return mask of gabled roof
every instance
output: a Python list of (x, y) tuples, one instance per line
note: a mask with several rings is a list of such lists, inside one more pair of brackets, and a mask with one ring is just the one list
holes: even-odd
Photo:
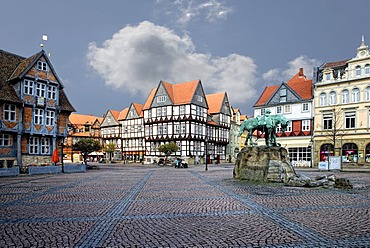
[(129, 108), (126, 108), (122, 110), (119, 115), (118, 120), (124, 120), (127, 116), (127, 115)]
[(195, 81), (186, 82), (172, 85), (173, 92), (173, 96), (172, 101), (174, 104), (175, 105), (177, 105), (189, 103), (191, 102), (197, 87), (200, 82), (200, 80), (193, 80)]
[(144, 110), (149, 109), (154, 98), (157, 88), (153, 88), (150, 93), (149, 96), (148, 96), (146, 101), (143, 106), (142, 110)]
[(349, 59), (340, 61), (332, 62), (328, 62), (323, 64), (320, 68), (320, 69), (333, 68), (341, 67), (346, 66), (346, 65), (349, 60)]
[(313, 98), (312, 89), (312, 80), (307, 78), (304, 74), (303, 72), (303, 68), (300, 68), (298, 73), (293, 76), (287, 83), (284, 83), (280, 85), (277, 85), (267, 86), (255, 104), (254, 107), (262, 106), (266, 105), (269, 101), (275, 94), (280, 87), (284, 84), (289, 88), (302, 100), (308, 100)]
[(256, 107), (258, 106), (262, 106), (266, 104), (271, 97), (275, 92), (279, 86), (277, 85), (271, 85), (273, 86), (269, 86), (265, 87), (265, 88), (259, 99), (257, 101), (254, 106)]
[(142, 108), (143, 110), (143, 105), (138, 103), (132, 103), (132, 104), (136, 110), (139, 116), (142, 117), (143, 117), (143, 115)]
[(220, 113), (221, 111), (222, 105), (224, 101), (225, 95), (226, 94), (224, 91), (223, 93), (219, 93), (211, 94), (206, 95), (206, 99), (209, 107), (208, 112), (210, 114)]
[(103, 118), (101, 117), (99, 117), (91, 115), (79, 114), (75, 113), (71, 113), (71, 114), (69, 117), (69, 123), (72, 124), (78, 125), (85, 124), (91, 124), (92, 126), (97, 119), (101, 124), (103, 120)]
[(113, 110), (108, 110), (109, 113), (110, 111), (113, 117), (114, 117), (117, 122), (119, 118), (119, 116), (121, 111)]
[(312, 81), (311, 79), (307, 79), (303, 72), (303, 68), (300, 68), (299, 72), (292, 78), (286, 83), (293, 91), (295, 91), (302, 100), (308, 100), (313, 98), (312, 89)]

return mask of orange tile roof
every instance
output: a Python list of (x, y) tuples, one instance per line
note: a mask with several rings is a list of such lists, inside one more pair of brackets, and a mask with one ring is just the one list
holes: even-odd
[(313, 98), (312, 89), (312, 80), (306, 78), (306, 77), (303, 72), (303, 68), (300, 68), (299, 72), (292, 78), (286, 83), (289, 87), (297, 93), (302, 99), (303, 100), (308, 100)]
[(143, 117), (143, 113), (142, 108), (143, 110), (143, 105), (138, 103), (133, 103), (133, 105), (135, 108), (137, 112), (140, 117)]
[(153, 88), (150, 93), (149, 96), (148, 96), (146, 101), (143, 106), (142, 110), (145, 110), (150, 108), (152, 102), (157, 89), (158, 88)]
[(193, 80), (195, 81), (186, 82), (172, 85), (173, 93), (173, 97), (172, 102), (173, 100), (174, 105), (177, 105), (189, 103), (191, 102), (197, 87), (200, 82), (200, 80)]
[(240, 118), (241, 121), (247, 120), (248, 119), (247, 115), (241, 115)]
[(100, 123), (104, 120), (102, 119), (104, 118), (91, 115), (87, 115), (74, 113), (71, 113), (70, 117), (69, 115), (69, 120), (70, 124), (76, 124), (74, 125), (83, 124), (89, 123), (87, 124), (93, 124), (97, 118)]
[(173, 85), (167, 82), (163, 81), (161, 81), (161, 82), (165, 88), (172, 102), (174, 102), (174, 98)]
[(121, 111), (117, 120), (123, 120), (127, 117), (128, 109), (130, 108), (126, 108)]
[(260, 97), (257, 101), (254, 106), (257, 107), (257, 106), (261, 106), (265, 105), (270, 98), (277, 89), (280, 86), (276, 85), (271, 85), (273, 86), (267, 86), (264, 90)]
[(206, 95), (206, 97), (209, 108), (208, 112), (209, 114), (220, 113), (223, 101), (226, 93), (224, 91), (223, 93), (219, 93), (211, 94)]
[(112, 115), (115, 119), (116, 120), (118, 121), (120, 113), (120, 111), (114, 110), (107, 110), (110, 111)]

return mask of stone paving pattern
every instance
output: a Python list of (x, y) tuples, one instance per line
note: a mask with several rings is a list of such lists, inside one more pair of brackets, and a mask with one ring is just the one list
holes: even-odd
[(333, 174), (350, 179), (354, 186), (352, 190), (286, 187), (280, 184), (256, 184), (234, 180), (232, 176), (233, 165), (210, 165), (208, 171), (204, 171), (204, 166), (198, 166), (185, 169), (139, 165), (103, 164), (100, 170), (94, 170), (84, 173), (24, 176), (0, 178), (0, 247), (370, 247), (370, 172), (320, 172), (313, 170), (297, 171), (312, 177), (325, 174)]

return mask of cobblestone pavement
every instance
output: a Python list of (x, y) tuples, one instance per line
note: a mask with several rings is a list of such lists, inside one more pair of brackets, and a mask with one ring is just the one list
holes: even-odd
[[(245, 181), (237, 181), (232, 178), (233, 165), (210, 165), (208, 171), (204, 171), (204, 165), (184, 169), (140, 165), (102, 164), (99, 170), (92, 170), (84, 173), (24, 176), (0, 178), (0, 247), (370, 247), (370, 172), (334, 172), (335, 176), (349, 178), (354, 185), (352, 190), (286, 187), (279, 184), (252, 184)], [(312, 177), (332, 173), (306, 170), (298, 172)]]

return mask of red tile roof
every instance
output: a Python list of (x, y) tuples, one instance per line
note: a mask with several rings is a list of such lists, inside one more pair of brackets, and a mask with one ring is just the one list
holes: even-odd
[(195, 81), (186, 82), (172, 85), (173, 92), (173, 96), (172, 100), (174, 104), (175, 105), (179, 105), (189, 103), (191, 102), (197, 87), (200, 82), (200, 80), (193, 80)]
[(150, 108), (152, 102), (156, 92), (157, 88), (153, 88), (150, 93), (149, 96), (148, 96), (146, 101), (143, 106), (142, 110), (145, 110)]
[(71, 113), (69, 117), (69, 123), (72, 124), (78, 125), (81, 124), (93, 124), (97, 119), (100, 123), (104, 120), (102, 119), (104, 118), (91, 115), (87, 115), (74, 113)]
[(133, 105), (135, 108), (137, 112), (140, 117), (143, 117), (143, 113), (142, 108), (143, 110), (143, 105), (138, 103), (133, 103)]
[(219, 93), (211, 94), (206, 95), (206, 97), (209, 108), (208, 112), (209, 114), (220, 113), (223, 101), (226, 93), (224, 91), (223, 93)]
[(117, 121), (118, 121), (120, 114), (121, 111), (113, 110), (107, 110), (110, 111), (112, 115), (115, 119)]
[(333, 68), (345, 66), (347, 64), (348, 60), (341, 60), (343, 61), (329, 62), (328, 62), (322, 65), (321, 68), (321, 69), (328, 68)]
[(264, 90), (260, 97), (257, 101), (254, 106), (257, 107), (257, 106), (261, 106), (265, 105), (270, 98), (275, 92), (279, 86), (277, 85), (273, 85), (271, 86), (267, 86)]
[(123, 120), (127, 117), (128, 109), (130, 108), (126, 108), (121, 111), (117, 120)]

